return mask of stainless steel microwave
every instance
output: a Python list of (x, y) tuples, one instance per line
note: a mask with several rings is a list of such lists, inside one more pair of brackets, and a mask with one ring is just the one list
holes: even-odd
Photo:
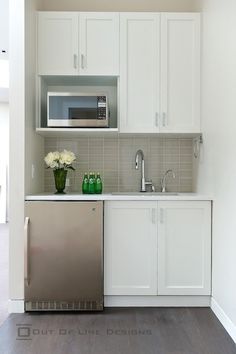
[(109, 127), (109, 112), (107, 99), (107, 95), (103, 94), (72, 93), (56, 92), (48, 92), (47, 99), (47, 123), (48, 127)]

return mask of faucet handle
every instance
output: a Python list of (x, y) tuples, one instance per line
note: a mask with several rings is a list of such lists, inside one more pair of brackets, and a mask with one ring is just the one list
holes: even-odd
[(155, 186), (153, 184), (152, 180), (148, 181), (145, 181), (145, 186), (150, 186), (153, 193), (154, 191), (155, 193)]

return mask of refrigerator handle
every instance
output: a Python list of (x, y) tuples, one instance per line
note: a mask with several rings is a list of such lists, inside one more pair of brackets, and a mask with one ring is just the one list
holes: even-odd
[(29, 224), (30, 218), (28, 217), (25, 218), (24, 229), (24, 277), (25, 283), (28, 287), (29, 285), (29, 248), (28, 250), (29, 246)]

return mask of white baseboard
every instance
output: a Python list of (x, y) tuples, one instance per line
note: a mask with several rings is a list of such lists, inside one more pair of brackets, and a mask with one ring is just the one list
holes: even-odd
[(11, 313), (24, 313), (24, 300), (8, 300), (8, 312)]
[[(107, 307), (210, 307), (210, 296), (104, 296), (104, 306)], [(9, 313), (24, 313), (24, 300), (8, 300), (8, 309)]]
[(211, 303), (211, 308), (214, 313), (217, 317), (225, 329), (231, 337), (236, 344), (236, 327), (234, 324), (226, 314), (214, 298), (212, 298)]
[(210, 296), (104, 296), (104, 306), (107, 307), (210, 307)]

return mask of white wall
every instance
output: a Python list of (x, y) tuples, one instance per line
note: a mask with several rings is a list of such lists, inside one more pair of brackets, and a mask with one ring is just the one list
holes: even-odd
[[(34, 133), (35, 121), (35, 29), (36, 24), (35, 17), (35, 11), (38, 7), (38, 0), (10, 0), (10, 90), (9, 94), (10, 108), (10, 157), (9, 180), (9, 192), (10, 206), (9, 210), (10, 226), (10, 238), (9, 242), (10, 256), (10, 298), (14, 300), (19, 299), (23, 299), (24, 293), (24, 273), (23, 275), (24, 255), (23, 229), (24, 223), (24, 201), (25, 193), (32, 193), (42, 191), (43, 177), (43, 170), (38, 173), (38, 164), (41, 164), (43, 147), (43, 139)], [(35, 180), (31, 178), (31, 167), (32, 161), (36, 166)]]
[[(25, 0), (25, 65), (26, 69), (25, 76), (25, 194), (44, 192), (44, 140), (42, 137), (35, 133), (36, 119), (36, 75), (36, 10), (39, 4), (39, 0)], [(32, 179), (32, 165), (34, 170), (34, 176)]]
[(198, 184), (197, 189), (201, 192), (211, 193), (214, 197), (213, 220), (213, 297), (218, 304), (236, 327), (236, 47), (235, 43), (236, 35), (236, 4), (235, 0), (203, 0), (203, 54), (202, 85), (202, 118), (204, 141), (201, 160), (199, 166)]
[(199, 11), (199, 0), (135, 0), (137, 1), (131, 0), (89, 0), (91, 1), (85, 0), (42, 0), (42, 10), (56, 10), (60, 11), (64, 10), (73, 11), (174, 11)]
[(25, 82), (24, 78), (25, 74), (24, 63), (25, 58), (24, 53), (24, 32), (25, 28), (24, 23), (24, 0), (10, 0), (10, 80), (9, 100), (10, 108), (10, 151), (9, 174), (9, 211), (10, 227), (9, 249), (10, 253), (9, 257), (10, 297), (16, 299), (22, 298), (23, 294), (23, 244), (23, 234), (24, 212), (24, 140), (25, 134), (24, 130), (25, 108)]
[(0, 102), (0, 151), (5, 153), (1, 154), (1, 163), (3, 163), (8, 164), (9, 158), (9, 104)]
[(7, 184), (7, 179), (9, 160), (9, 107), (8, 103), (0, 103), (0, 149), (1, 153), (0, 164), (0, 181), (1, 185), (0, 196), (0, 222), (5, 222), (8, 217), (7, 205), (8, 201)]

